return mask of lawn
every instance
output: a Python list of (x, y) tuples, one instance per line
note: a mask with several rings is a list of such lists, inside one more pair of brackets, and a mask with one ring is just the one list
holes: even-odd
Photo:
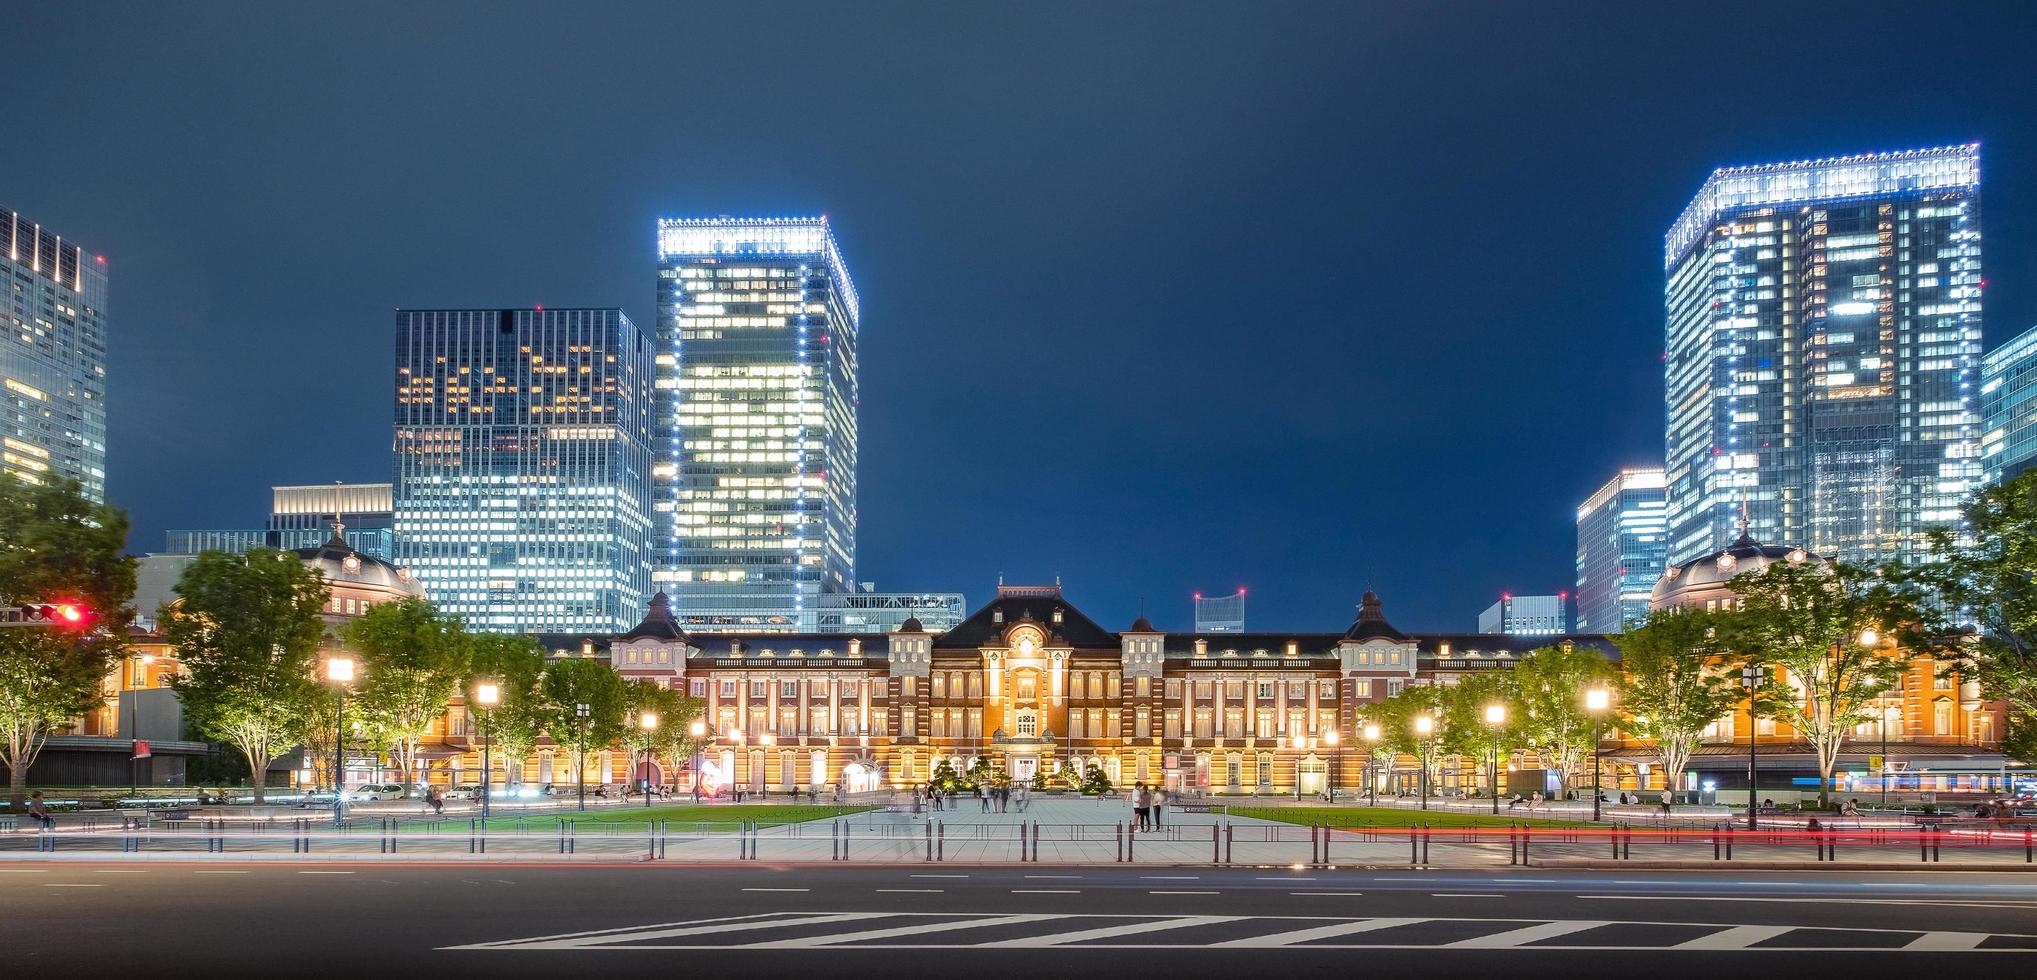
[(1438, 828), (1498, 827), (1514, 825), (1536, 827), (1589, 827), (1587, 822), (1490, 815), (1451, 810), (1422, 810), (1386, 807), (1257, 807), (1232, 805), (1227, 810), (1233, 816), (1262, 819), (1293, 824), (1347, 828), (1400, 828), (1422, 825)]
[(649, 821), (666, 821), (675, 829), (693, 830), (705, 823), (718, 830), (732, 830), (743, 821), (772, 826), (828, 819), (872, 809), (866, 806), (803, 805), (783, 804), (705, 805), (683, 804), (646, 807), (606, 806), (587, 811), (523, 816), (495, 816), (487, 822), (491, 830), (539, 830), (556, 827), (559, 822), (596, 824), (611, 830), (617, 825), (640, 829)]

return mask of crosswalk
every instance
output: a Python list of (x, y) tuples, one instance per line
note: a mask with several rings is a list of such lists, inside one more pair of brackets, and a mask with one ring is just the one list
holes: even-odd
[(1974, 952), (2037, 952), (2037, 935), (1937, 931), (1577, 919), (1463, 918), (991, 913), (925, 913), (879, 911), (801, 912), (731, 916), (444, 947), (450, 950), (537, 951), (604, 949), (679, 950), (894, 949), (1011, 948), (1062, 950), (1096, 948), (1301, 950), (1359, 948), (1421, 948), (1487, 950), (1618, 950)]

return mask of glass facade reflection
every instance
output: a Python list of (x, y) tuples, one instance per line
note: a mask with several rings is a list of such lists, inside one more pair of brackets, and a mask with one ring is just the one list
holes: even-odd
[(859, 302), (826, 219), (662, 219), (658, 224), (659, 306), (656, 364), (656, 578), (682, 622), (750, 629), (758, 623), (805, 621), (820, 595), (855, 592)]
[(481, 309), (397, 311), (394, 497), (397, 563), (413, 570), (433, 602), (478, 629), (502, 632), (570, 632), (624, 629), (636, 621), (649, 593), (650, 343), (618, 309)]
[(1981, 478), (1977, 392), (1981, 337), (1979, 147), (1963, 146), (1716, 170), (1665, 237), (1667, 472), (1671, 564), (1724, 548), (1737, 537), (1743, 507), (1756, 540), (1805, 544), (1815, 552), (1857, 560), (1916, 555), (1930, 526), (1956, 519), (1959, 501)]
[(1664, 572), (1667, 541), (1666, 479), (1661, 467), (1624, 469), (1588, 498), (1577, 510), (1577, 633), (1621, 633), (1646, 619), (1651, 591)]

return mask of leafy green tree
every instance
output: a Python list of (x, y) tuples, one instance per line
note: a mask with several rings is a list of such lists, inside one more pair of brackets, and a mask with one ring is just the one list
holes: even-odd
[(1513, 672), (1520, 694), (1518, 730), (1546, 765), (1558, 771), (1564, 791), (1572, 787), (1573, 779), (1594, 751), (1594, 720), (1586, 707), (1586, 691), (1596, 686), (1613, 687), (1617, 672), (1599, 651), (1570, 644), (1537, 648), (1519, 661)]
[(942, 759), (936, 766), (930, 778), (930, 783), (937, 791), (945, 793), (960, 788), (961, 778), (949, 759)]
[(1949, 527), (1932, 532), (1933, 557), (1910, 573), (1913, 581), (1929, 590), (1936, 602), (1921, 605), (1925, 626), (1934, 637), (1952, 633), (1947, 620), (1965, 620), (1978, 626), (1978, 632), (1954, 651), (1961, 674), (1979, 682), (1986, 697), (2007, 703), (2008, 714), (2002, 749), (2014, 758), (2037, 759), (2037, 469), (2004, 483), (1983, 489), (1963, 508), (1963, 534)]
[(1613, 639), (1622, 651), (1619, 709), (1622, 727), (1635, 735), (1654, 740), (1671, 790), (1677, 785), (1706, 728), (1728, 714), (1740, 700), (1740, 689), (1721, 666), (1728, 654), (1719, 613), (1692, 607), (1656, 611), (1646, 622)]
[[(676, 760), (690, 757), (697, 741), (690, 733), (691, 723), (703, 716), (704, 701), (646, 680), (625, 681), (622, 701), (625, 720), (620, 742), (631, 753), (632, 767), (643, 752), (673, 762), (676, 769)], [(647, 731), (639, 722), (648, 713), (656, 716), (657, 724)]]
[[(1378, 746), (1390, 767), (1394, 758), (1403, 754), (1414, 757), (1432, 787), (1439, 781), (1438, 764), (1446, 752), (1445, 745), (1450, 736), (1442, 689), (1427, 685), (1404, 687), (1401, 692), (1371, 706), (1365, 713), (1366, 720), (1379, 725), (1381, 736)], [(1429, 718), (1433, 726), (1426, 736), (1417, 731), (1417, 718)]]
[(125, 512), (87, 499), (75, 482), (34, 485), (0, 477), (0, 604), (24, 604), (63, 599), (81, 603), (91, 615), (81, 628), (15, 627), (0, 629), (0, 764), (9, 769), (11, 806), (18, 813), (26, 804), (28, 773), (51, 732), (72, 722), (101, 701), (101, 685), (124, 651), (131, 615), (127, 609), (134, 590), (134, 564), (121, 554), (129, 526)]
[[(1924, 641), (1918, 630), (1920, 612), (1914, 598), (1896, 582), (1872, 569), (1841, 563), (1778, 561), (1755, 573), (1742, 574), (1729, 582), (1739, 602), (1725, 620), (1730, 627), (1727, 638), (1752, 665), (1781, 672), (1764, 687), (1761, 711), (1785, 719), (1810, 742), (1819, 760), (1821, 806), (1829, 806), (1832, 772), (1849, 730), (1872, 717), (1863, 710), (1903, 671), (1909, 653)], [(1872, 629), (1895, 643), (1862, 644), (1863, 632)]]
[(344, 640), (361, 658), (359, 691), (355, 701), (364, 719), (387, 736), (392, 761), (405, 781), (416, 782), (423, 778), (418, 763), (420, 749), (434, 722), (444, 716), (448, 702), (466, 684), (472, 663), (469, 641), (458, 619), (441, 614), (430, 602), (415, 597), (377, 604), (344, 627)]
[[(573, 657), (549, 661), (539, 684), (539, 699), (547, 733), (561, 747), (575, 753), (576, 759), (616, 744), (624, 734), (627, 690), (625, 681), (607, 664), (596, 659)], [(576, 713), (579, 704), (588, 704), (589, 714), (583, 718)]]
[(1103, 767), (1099, 765), (1089, 767), (1086, 771), (1079, 790), (1083, 795), (1096, 796), (1112, 792), (1114, 787)]
[[(1514, 749), (1519, 747), (1519, 691), (1510, 672), (1489, 671), (1468, 676), (1458, 684), (1441, 689), (1443, 751), (1470, 758), (1482, 774), (1497, 755), (1502, 761)], [(1487, 721), (1487, 708), (1499, 706), (1504, 712), (1502, 723), (1496, 726)], [(1499, 791), (1496, 778), (1491, 791)]]
[(543, 648), (532, 636), (517, 634), (479, 633), (468, 636), (475, 680), (489, 680), (497, 685), (499, 701), (494, 707), (485, 709), (474, 703), (469, 689), (472, 722), (476, 736), (486, 738), (490, 754), (497, 757), (503, 770), (505, 786), (520, 783), (525, 762), (545, 730), (547, 714), (537, 687), (546, 667)]
[(322, 575), (290, 553), (260, 547), (240, 556), (216, 551), (203, 553), (185, 570), (176, 589), (180, 599), (163, 610), (162, 625), (183, 666), (174, 684), (184, 708), (197, 728), (240, 752), (247, 762), (258, 803), (263, 799), (269, 761), (302, 742), (309, 713), (320, 696), (314, 668), (324, 629), (322, 615), (329, 593)]
[(1031, 790), (1037, 792), (1044, 792), (1048, 789), (1048, 784), (1044, 768), (1036, 768), (1029, 785)]

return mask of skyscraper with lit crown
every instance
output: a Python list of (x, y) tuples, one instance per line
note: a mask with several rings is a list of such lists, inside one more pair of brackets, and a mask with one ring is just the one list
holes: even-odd
[(661, 219), (658, 225), (659, 303), (657, 337), (655, 504), (657, 585), (671, 596), (674, 617), (688, 630), (803, 628), (821, 594), (855, 592), (859, 310), (856, 291), (826, 217)]
[(4, 208), (0, 208), (0, 316), (10, 335), (0, 353), (0, 471), (31, 484), (75, 478), (90, 498), (103, 501), (106, 475), (106, 309), (108, 281), (105, 260), (35, 222)]
[(1666, 527), (1665, 478), (1661, 467), (1633, 467), (1621, 470), (1579, 506), (1576, 513), (1577, 543), (1576, 632), (1601, 634), (1622, 632), (1646, 619), (1652, 589), (1665, 571)]
[(1860, 561), (1916, 555), (1928, 527), (1957, 519), (1959, 502), (1981, 479), (1977, 386), (1981, 355), (1979, 146), (1969, 145), (1721, 169), (1712, 174), (1665, 236), (1668, 563), (1673, 565), (1725, 547), (1738, 537), (1743, 506), (1755, 539)]

